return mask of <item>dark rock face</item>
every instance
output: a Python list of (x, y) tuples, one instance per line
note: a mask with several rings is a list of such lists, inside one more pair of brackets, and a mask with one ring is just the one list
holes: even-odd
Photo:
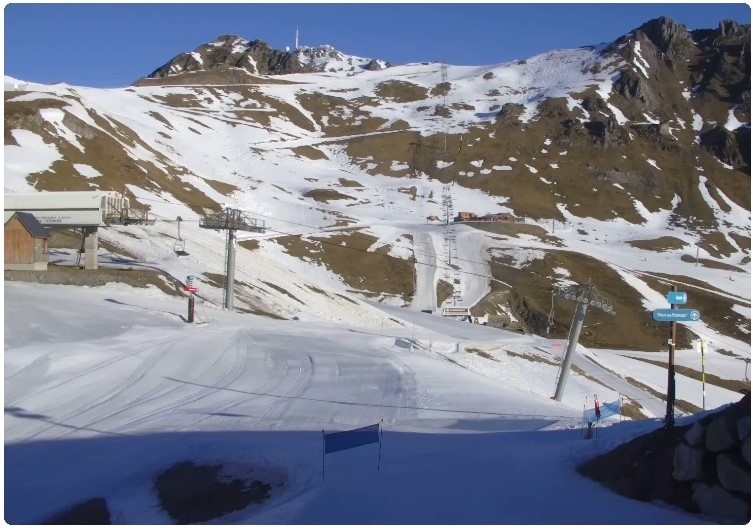
[(378, 60), (374, 59), (373, 58), (364, 68), (365, 70), (372, 71), (379, 71), (383, 69), (381, 64)]
[(661, 501), (694, 513), (701, 513), (723, 523), (746, 523), (750, 521), (751, 492), (750, 459), (750, 395), (746, 395), (737, 403), (701, 418), (691, 425), (658, 430), (635, 439), (580, 466), (581, 473), (605, 484), (620, 494), (639, 500), (650, 502)]
[(507, 126), (512, 125), (518, 125), (521, 123), (519, 119), (521, 115), (526, 111), (523, 105), (509, 103), (502, 106), (501, 110), (497, 114), (496, 119), (498, 123), (503, 124)]
[(278, 51), (273, 49), (261, 40), (247, 41), (233, 35), (224, 35), (211, 43), (200, 46), (193, 52), (180, 54), (167, 63), (148, 75), (147, 78), (161, 78), (173, 74), (188, 72), (220, 70), (234, 68), (243, 70), (250, 74), (260, 75), (296, 73), (306, 71), (295, 53)]
[[(723, 162), (734, 167), (746, 165), (750, 166), (750, 145), (746, 143), (747, 149), (747, 157), (744, 157), (737, 139), (737, 134), (729, 131), (722, 126), (716, 125), (714, 128), (700, 135), (702, 145)], [(748, 139), (750, 138), (750, 130), (742, 127), (741, 136), (744, 140), (746, 131)]]
[(687, 58), (692, 47), (694, 47), (691, 35), (685, 26), (678, 24), (666, 17), (662, 17), (650, 21), (639, 28), (637, 32), (642, 32), (650, 42), (654, 44), (666, 62), (667, 66), (673, 68)]

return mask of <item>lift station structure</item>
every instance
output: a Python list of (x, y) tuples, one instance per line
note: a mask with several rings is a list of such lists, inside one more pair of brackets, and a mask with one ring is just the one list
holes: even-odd
[(56, 191), (58, 192), (8, 193), (4, 194), (4, 220), (5, 224), (17, 212), (26, 212), (32, 214), (43, 227), (53, 230), (70, 229), (82, 232), (81, 246), (78, 252), (80, 262), (81, 254), (85, 255), (85, 269), (97, 269), (98, 237), (97, 232), (99, 228), (113, 225), (150, 224), (155, 220), (149, 220), (147, 211), (131, 207), (129, 198), (120, 192), (110, 191)]

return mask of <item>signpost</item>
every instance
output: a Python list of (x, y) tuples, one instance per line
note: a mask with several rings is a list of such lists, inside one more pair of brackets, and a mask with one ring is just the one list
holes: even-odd
[(703, 397), (702, 399), (703, 411), (705, 411), (705, 400), (706, 396), (705, 389), (705, 364), (704, 357), (705, 349), (708, 345), (708, 341), (700, 338), (697, 342), (697, 347), (700, 351), (701, 355), (702, 369), (702, 389)]
[(671, 291), (666, 294), (667, 301), (671, 304), (687, 304), (687, 294), (688, 293), (684, 292)]
[(183, 289), (186, 292), (190, 294), (188, 302), (188, 316), (187, 320), (189, 324), (194, 322), (194, 306), (195, 304), (194, 293), (198, 291), (198, 288), (194, 286), (194, 282), (195, 276), (189, 275), (187, 278), (185, 286)]
[(698, 321), (700, 318), (700, 313), (698, 310), (690, 309), (658, 309), (653, 312), (654, 321)]
[(677, 309), (675, 305), (687, 303), (687, 296), (686, 292), (675, 291), (675, 286), (671, 286), (670, 290), (666, 295), (666, 299), (671, 305), (671, 309), (657, 309), (653, 311), (653, 319), (660, 322), (670, 322), (670, 337), (668, 341), (669, 348), (668, 377), (667, 408), (665, 420), (665, 427), (670, 428), (674, 426), (675, 377), (674, 358), (674, 353), (676, 337), (676, 329), (675, 322), (680, 321), (698, 321), (700, 318), (700, 311), (692, 309)]

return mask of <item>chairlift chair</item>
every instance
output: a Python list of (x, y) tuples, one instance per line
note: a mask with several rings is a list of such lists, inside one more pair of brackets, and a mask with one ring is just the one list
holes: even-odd
[(177, 240), (174, 244), (174, 252), (179, 256), (187, 256), (188, 254), (185, 250), (185, 241), (183, 240)]
[(174, 251), (177, 256), (187, 256), (190, 254), (185, 251), (185, 240), (182, 239), (180, 235), (180, 223), (183, 219), (179, 216), (177, 217), (178, 227), (178, 239), (174, 243)]

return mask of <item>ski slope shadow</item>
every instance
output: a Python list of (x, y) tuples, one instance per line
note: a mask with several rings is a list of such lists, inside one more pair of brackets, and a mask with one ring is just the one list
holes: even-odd
[[(233, 424), (234, 430), (120, 434), (11, 443), (5, 445), (5, 521), (10, 524), (38, 524), (49, 520), (72, 506), (93, 498), (104, 498), (116, 523), (165, 525), (174, 523), (160, 506), (153, 480), (176, 463), (191, 461), (198, 464), (223, 465), (223, 471), (276, 478), (268, 499), (207, 523), (302, 524), (672, 524), (702, 523), (693, 515), (669, 508), (624, 498), (577, 473), (578, 458), (593, 455), (593, 441), (584, 441), (577, 430), (478, 433), (423, 433), (383, 429), (379, 447), (375, 444), (324, 455), (322, 430), (280, 431), (243, 431), (242, 425)], [(604, 510), (583, 510), (583, 501)]]

